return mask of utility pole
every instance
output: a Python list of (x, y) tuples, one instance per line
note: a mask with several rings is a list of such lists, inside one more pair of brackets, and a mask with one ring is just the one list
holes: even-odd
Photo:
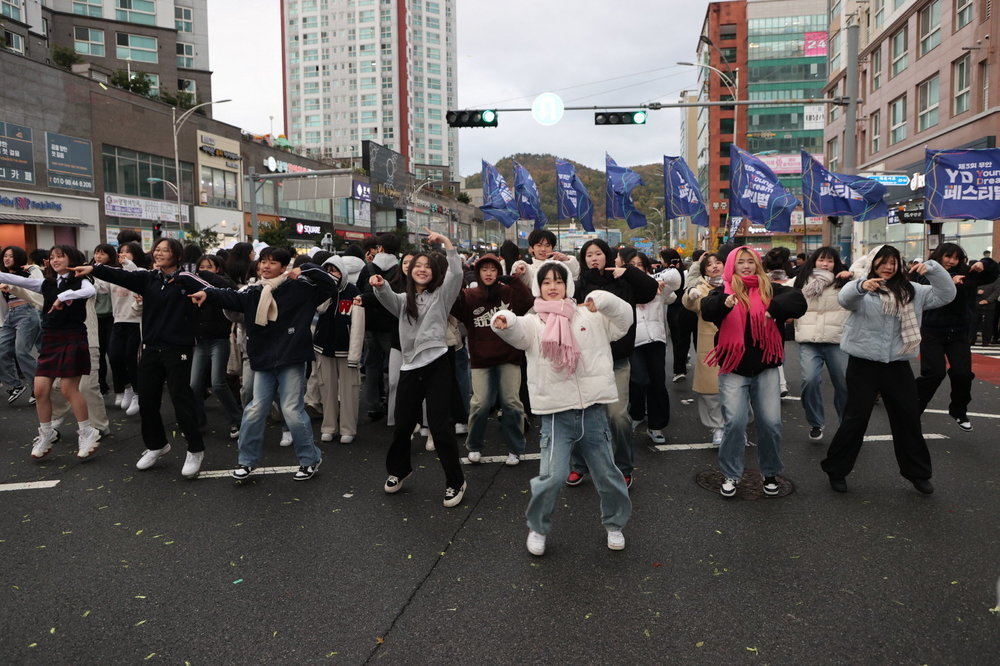
[[(855, 175), (857, 167), (857, 109), (859, 101), (858, 60), (859, 38), (860, 27), (855, 13), (847, 16), (846, 41), (845, 96), (847, 100), (845, 108), (845, 132), (843, 144), (843, 174)], [(853, 258), (853, 217), (842, 215), (838, 239), (843, 260), (849, 265)]]

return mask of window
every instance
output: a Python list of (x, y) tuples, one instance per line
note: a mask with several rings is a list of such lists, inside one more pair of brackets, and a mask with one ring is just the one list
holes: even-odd
[(920, 10), (918, 22), (919, 32), (919, 44), (920, 56), (924, 55), (940, 44), (941, 40), (941, 0), (935, 0)]
[(440, 3), (436, 2), (431, 2), (427, 1), (429, 2), (425, 2), (425, 12), (432, 14), (440, 14)]
[(200, 170), (200, 177), (201, 201), (210, 206), (235, 209), (239, 207), (238, 197), (237, 176), (235, 172), (227, 171), (210, 167), (202, 166)]
[(427, 93), (427, 103), (430, 105), (442, 105), (441, 95), (437, 93)]
[(105, 57), (105, 38), (103, 30), (98, 30), (80, 26), (74, 27), (74, 50), (79, 54)]
[(192, 9), (188, 7), (183, 7), (175, 6), (175, 27), (178, 32), (193, 32), (193, 20)]
[(837, 171), (839, 168), (840, 152), (839, 137), (835, 137), (827, 142), (827, 161), (826, 168), (832, 171)]
[(829, 68), (831, 72), (835, 72), (839, 70), (841, 66), (841, 34), (839, 31), (831, 36), (828, 41), (829, 63)]
[(428, 47), (426, 51), (426, 57), (429, 59), (439, 60), (441, 57), (441, 52), (439, 48)]
[(188, 44), (180, 42), (176, 42), (176, 63), (177, 67), (186, 68), (194, 68), (194, 48), (193, 44)]
[(939, 85), (940, 79), (939, 74), (918, 85), (918, 132), (923, 131), (938, 124), (939, 115), (938, 111), (939, 107)]
[(187, 96), (187, 100), (192, 104), (196, 103), (197, 97), (197, 82), (193, 79), (189, 79), (179, 78), (177, 81), (177, 88), (178, 94)]
[(879, 89), (881, 87), (882, 69), (882, 54), (881, 47), (872, 52), (870, 57), (871, 69), (871, 87), (872, 91)]
[(906, 69), (907, 65), (907, 52), (908, 44), (906, 28), (905, 27), (890, 37), (891, 47), (891, 75), (894, 77)]
[(890, 145), (896, 144), (906, 138), (906, 97), (904, 95), (890, 102), (889, 106), (890, 126)]
[(152, 0), (116, 0), (116, 20), (147, 25), (155, 25), (156, 13), (156, 3)]
[(97, 17), (103, 17), (103, 0), (77, 0), (73, 2), (72, 9), (74, 14)]
[[(102, 154), (103, 179), (106, 192), (123, 195), (138, 196), (172, 201), (176, 200), (172, 190), (161, 183), (149, 183), (146, 178), (159, 178), (177, 184), (175, 168), (173, 157), (162, 157), (104, 144)], [(192, 168), (190, 164), (181, 162), (181, 201), (192, 202)]]
[(885, 0), (874, 0), (873, 8), (874, 20), (874, 28), (880, 28), (884, 25), (885, 17)]
[(953, 115), (957, 115), (970, 109), (971, 87), (971, 56), (967, 54), (953, 63), (952, 83), (953, 85)]
[(720, 26), (719, 31), (719, 36), (720, 40), (733, 40), (737, 38), (737, 24), (725, 24)]
[(870, 114), (869, 119), (870, 152), (873, 155), (879, 152), (881, 148), (881, 119), (879, 110), (875, 110)]
[(959, 29), (970, 23), (973, 17), (973, 0), (955, 0), (955, 30)]
[(7, 30), (3, 30), (2, 41), (0, 44), (3, 48), (20, 54), (24, 53), (23, 39), (21, 35)]
[(369, 106), (375, 106), (377, 101), (377, 94), (364, 94), (360, 96), (360, 106), (364, 107)]
[(158, 63), (158, 43), (156, 38), (125, 33), (116, 33), (116, 55), (118, 59), (143, 62)]
[(0, 0), (0, 13), (3, 16), (19, 22), (22, 21), (22, 0)]
[(375, 22), (375, 14), (374, 10), (365, 10), (363, 11), (359, 11), (357, 19), (358, 23)]

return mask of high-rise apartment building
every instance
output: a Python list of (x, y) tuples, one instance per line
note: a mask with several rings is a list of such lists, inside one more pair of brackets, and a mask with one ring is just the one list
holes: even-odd
[(411, 170), (420, 178), (450, 180), (449, 168), (458, 164), (457, 131), (449, 128), (444, 116), (456, 102), (456, 0), (282, 0), (282, 15), (286, 133), (291, 143), (313, 156), (346, 161), (361, 157), (361, 141), (369, 139), (407, 156)]
[(84, 62), (73, 69), (107, 84), (115, 70), (147, 74), (151, 83), (150, 96), (186, 94), (188, 104), (211, 100), (211, 73), (209, 69), (207, 0), (36, 0), (2, 0), (3, 30), (2, 47), (42, 62), (51, 62), (55, 47), (70, 49)]

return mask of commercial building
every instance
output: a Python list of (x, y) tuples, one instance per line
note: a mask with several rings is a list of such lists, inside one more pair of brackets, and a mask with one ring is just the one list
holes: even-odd
[(362, 140), (374, 141), (405, 156), (407, 169), (423, 180), (450, 182), (458, 157), (457, 131), (448, 127), (444, 114), (456, 103), (456, 0), (418, 1), (394, 0), (282, 0), (282, 46), (284, 63), (285, 125), (290, 142), (307, 155), (343, 164), (356, 164), (361, 157)]
[[(888, 188), (887, 202), (913, 211), (922, 210), (925, 149), (995, 148), (1000, 127), (1000, 60), (995, 42), (1000, 38), (1000, 13), (990, 0), (873, 0), (864, 3), (851, 1), (838, 9), (837, 21), (843, 33), (853, 21), (859, 32), (859, 91), (861, 100), (856, 127), (846, 127), (843, 116), (831, 117), (825, 131), (825, 151), (828, 162), (835, 166), (842, 161), (844, 142), (853, 142), (856, 150), (856, 171), (861, 175), (876, 173), (908, 176), (908, 184)], [(854, 225), (855, 252), (864, 252), (874, 245), (891, 242), (907, 258), (926, 256), (928, 227), (923, 224), (900, 224), (892, 214), (889, 218)], [(993, 249), (998, 234), (993, 220), (934, 220), (940, 223), (944, 240), (960, 243), (973, 258)], [(843, 95), (848, 77), (856, 75), (840, 60), (835, 67), (831, 49), (831, 64), (827, 95)]]

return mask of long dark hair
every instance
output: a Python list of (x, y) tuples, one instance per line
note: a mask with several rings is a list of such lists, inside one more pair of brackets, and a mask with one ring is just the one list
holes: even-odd
[(133, 263), (140, 268), (147, 268), (147, 257), (141, 246), (138, 242), (130, 241), (120, 246), (118, 250), (125, 249), (131, 254)]
[(28, 253), (21, 247), (12, 245), (5, 247), (0, 252), (0, 259), (9, 251), (12, 253), (14, 264), (10, 270), (0, 261), (0, 267), (0, 271), (18, 275), (25, 277), (28, 275), (24, 268), (28, 263)]
[(934, 260), (941, 264), (944, 257), (958, 257), (959, 263), (949, 271), (963, 274), (968, 272), (968, 256), (964, 249), (959, 245), (955, 243), (948, 242), (940, 244), (930, 255), (928, 260)]
[[(50, 258), (53, 253), (58, 253), (68, 258), (68, 267), (82, 266), (86, 262), (83, 253), (78, 250), (74, 245), (54, 245), (49, 252)], [(58, 275), (51, 267), (51, 262), (44, 270), (44, 274), (46, 278), (54, 278)]]
[[(847, 266), (843, 263), (837, 248), (830, 246), (823, 246), (814, 251), (807, 259), (797, 275), (793, 286), (800, 290), (804, 287), (815, 268), (815, 264), (819, 259), (830, 258), (834, 259), (834, 266), (832, 271), (835, 276), (844, 271), (848, 270)], [(838, 288), (842, 287), (849, 280), (840, 278), (835, 278), (834, 285)]]
[(443, 283), (444, 275), (440, 262), (431, 253), (419, 252), (412, 257), (406, 281), (406, 302), (405, 313), (407, 317), (411, 322), (416, 320), (419, 314), (416, 301), (417, 292), (416, 289), (416, 284), (413, 278), (413, 267), (420, 258), (426, 258), (429, 266), (432, 272), (432, 278), (429, 284), (425, 286), (425, 291), (432, 292)]
[(648, 274), (652, 273), (652, 264), (648, 256), (642, 252), (636, 251), (626, 261), (623, 255), (622, 258), (624, 262), (628, 266), (633, 258), (638, 257), (644, 272)]
[[(101, 243), (96, 246), (94, 250), (94, 254), (95, 258), (98, 251), (105, 253), (104, 254), (108, 257), (108, 261), (104, 265), (111, 267), (120, 267), (120, 265), (116, 249), (111, 245), (106, 243)], [(96, 259), (94, 263), (96, 264)]]
[[(238, 242), (231, 248), (226, 261), (226, 272), (232, 280), (238, 284), (246, 284), (250, 275), (251, 261), (251, 255), (253, 252), (253, 245), (246, 242)], [(255, 272), (251, 276), (256, 277)]]
[(914, 298), (915, 290), (903, 270), (903, 261), (898, 249), (890, 245), (884, 245), (873, 258), (866, 279), (877, 278), (876, 266), (891, 258), (896, 259), (896, 273), (886, 281), (885, 286), (895, 297), (900, 304), (908, 303)]

